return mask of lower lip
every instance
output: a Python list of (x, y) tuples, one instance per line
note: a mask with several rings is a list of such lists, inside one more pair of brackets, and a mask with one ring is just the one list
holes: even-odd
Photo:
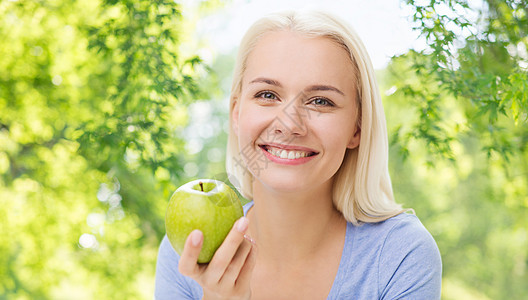
[(303, 164), (313, 159), (317, 154), (311, 156), (294, 159), (281, 158), (273, 155), (266, 150), (262, 148), (261, 149), (266, 157), (273, 162), (280, 164), (287, 165), (298, 165)]

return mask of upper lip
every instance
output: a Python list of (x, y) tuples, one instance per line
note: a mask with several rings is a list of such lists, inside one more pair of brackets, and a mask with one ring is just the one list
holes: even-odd
[(257, 146), (264, 147), (272, 147), (281, 149), (285, 150), (294, 151), (301, 151), (311, 153), (318, 154), (318, 151), (315, 150), (307, 147), (295, 145), (289, 145), (273, 143), (261, 143)]

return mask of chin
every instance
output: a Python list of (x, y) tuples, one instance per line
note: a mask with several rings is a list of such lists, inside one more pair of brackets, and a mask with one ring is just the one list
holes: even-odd
[(310, 180), (297, 174), (285, 174), (281, 172), (274, 171), (268, 170), (269, 172), (264, 171), (259, 173), (258, 176), (254, 176), (256, 181), (260, 184), (265, 188), (275, 193), (301, 193), (306, 191), (314, 187), (317, 183)]

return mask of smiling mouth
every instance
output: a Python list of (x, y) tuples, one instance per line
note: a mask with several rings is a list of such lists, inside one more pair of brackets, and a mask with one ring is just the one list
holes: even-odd
[(318, 154), (318, 152), (289, 149), (289, 150), (276, 147), (268, 145), (259, 145), (259, 147), (263, 149), (272, 155), (278, 158), (285, 159), (289, 159), (291, 160), (296, 159), (313, 156)]

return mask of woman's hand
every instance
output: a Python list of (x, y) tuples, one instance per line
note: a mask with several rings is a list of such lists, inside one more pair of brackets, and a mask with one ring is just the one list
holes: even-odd
[(204, 295), (203, 299), (250, 299), (251, 294), (250, 285), (251, 274), (256, 262), (256, 246), (253, 241), (245, 236), (249, 223), (248, 218), (242, 217), (236, 222), (224, 241), (208, 264), (198, 264), (197, 261), (203, 242), (203, 235), (201, 231), (197, 230), (192, 231), (187, 238), (179, 263), (179, 270), (181, 274), (191, 277), (201, 285), (203, 290)]

